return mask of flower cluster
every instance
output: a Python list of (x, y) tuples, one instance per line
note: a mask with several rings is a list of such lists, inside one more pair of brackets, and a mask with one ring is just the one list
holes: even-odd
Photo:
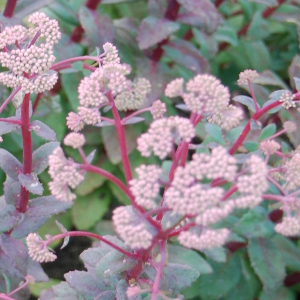
[(140, 136), (137, 141), (138, 145), (138, 149), (143, 156), (150, 156), (152, 150), (155, 156), (157, 156), (162, 159), (164, 158), (172, 151), (173, 143), (176, 139), (178, 137), (182, 139), (186, 142), (190, 142), (195, 135), (195, 131), (193, 126), (189, 119), (176, 116), (174, 117), (164, 118), (158, 119), (151, 123), (150, 127), (148, 132)]
[(159, 100), (155, 100), (157, 101), (154, 101), (151, 108), (151, 112), (155, 120), (158, 119), (162, 118), (164, 114), (165, 114), (167, 110), (166, 109), (166, 105)]
[(300, 221), (295, 217), (287, 216), (289, 217), (284, 217), (281, 223), (276, 224), (275, 228), (275, 231), (283, 235), (288, 236), (295, 236), (299, 234), (300, 232)]
[[(53, 181), (49, 182), (49, 188), (53, 196), (60, 200), (65, 201), (72, 201), (77, 197), (72, 193), (69, 188), (70, 187), (74, 189), (83, 181), (84, 177), (78, 170), (77, 164), (71, 160), (65, 157), (62, 149), (58, 146), (49, 157), (49, 173)], [(75, 142), (72, 136), (67, 138), (67, 144), (69, 141), (73, 145), (77, 145), (82, 143), (82, 139), (78, 141), (78, 137)]]
[(155, 165), (151, 165), (147, 166), (142, 164), (141, 166), (135, 169), (135, 170), (138, 175), (138, 179), (134, 179), (129, 182), (131, 191), (134, 196), (137, 203), (147, 209), (152, 209), (157, 207), (158, 203), (157, 203), (159, 192), (160, 186), (158, 180), (162, 173), (162, 169)]
[(289, 161), (285, 164), (286, 172), (285, 179), (285, 183), (284, 187), (288, 190), (294, 190), (300, 186), (300, 153), (298, 153), (296, 152), (293, 156), (290, 161)]
[(152, 242), (152, 239), (156, 232), (154, 228), (144, 219), (135, 212), (131, 206), (123, 207), (122, 206), (117, 208), (113, 211), (113, 216), (112, 218), (117, 232), (127, 245), (128, 245), (134, 249), (145, 249), (149, 248)]
[(279, 102), (283, 103), (282, 104), (282, 107), (286, 109), (289, 109), (291, 107), (296, 107), (296, 105), (294, 101), (293, 102), (294, 97), (292, 93), (289, 91), (287, 91), (283, 93), (280, 97)]
[(84, 144), (85, 142), (85, 138), (83, 134), (78, 134), (80, 133), (72, 132), (74, 133), (69, 133), (64, 139), (64, 143), (65, 145), (73, 147), (74, 149), (81, 148)]
[(266, 156), (267, 155), (274, 154), (274, 153), (281, 148), (280, 144), (273, 140), (266, 140), (260, 143), (260, 148)]
[(29, 255), (32, 259), (41, 263), (44, 262), (50, 262), (54, 261), (57, 257), (54, 253), (51, 252), (46, 244), (38, 234), (34, 233), (31, 233), (27, 236), (26, 241), (28, 248), (28, 253)]
[[(52, 88), (58, 79), (57, 74), (53, 72), (48, 72), (55, 60), (53, 53), (53, 46), (57, 43), (61, 36), (59, 30), (58, 21), (49, 19), (44, 13), (37, 12), (28, 17), (28, 21), (34, 25), (34, 28), (27, 29), (21, 26), (15, 26), (11, 28), (6, 28), (0, 35), (0, 47), (7, 50), (0, 53), (0, 62), (2, 66), (11, 70), (8, 72), (1, 73), (0, 82), (10, 87), (14, 87), (21, 86), (24, 93), (30, 93), (34, 92), (38, 93), (43, 92)], [(10, 45), (10, 53), (5, 47)], [(16, 44), (15, 48), (11, 49), (13, 44)], [(35, 44), (30, 43), (34, 40)]]
[(239, 74), (238, 85), (248, 85), (248, 82), (252, 82), (255, 78), (259, 76), (259, 75), (256, 70), (253, 70), (249, 69), (244, 71)]

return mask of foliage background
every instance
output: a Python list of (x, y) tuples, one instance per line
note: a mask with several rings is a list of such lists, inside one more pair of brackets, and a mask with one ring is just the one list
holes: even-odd
[[(180, 77), (188, 79), (199, 73), (212, 73), (230, 88), (232, 96), (246, 94), (248, 89), (242, 90), (236, 83), (239, 73), (246, 69), (254, 69), (261, 73), (259, 85), (254, 84), (254, 92), (260, 105), (264, 105), (273, 89), (295, 89), (293, 77), (300, 77), (300, 58), (299, 53), (300, 31), (300, 1), (262, 0), (211, 1), (207, 0), (147, 0), (131, 1), (107, 0), (100, 1), (70, 0), (18, 0), (13, 19), (0, 18), (4, 24), (18, 24), (34, 11), (39, 10), (58, 20), (63, 34), (60, 43), (55, 47), (57, 61), (76, 56), (96, 53), (95, 47), (101, 48), (105, 42), (112, 42), (118, 49), (121, 60), (133, 66), (132, 76), (144, 76), (152, 82), (153, 90), (148, 100), (148, 104), (159, 98), (166, 102), (169, 116), (177, 113), (172, 102), (163, 95), (164, 86), (173, 78)], [(202, 276), (185, 294), (187, 299), (261, 299), (296, 299), (300, 286), (300, 258), (299, 243), (297, 239), (291, 240), (274, 234), (272, 223), (268, 215), (273, 212), (266, 208), (248, 213), (246, 218), (240, 220), (235, 216), (228, 220), (228, 226), (234, 228), (236, 233), (244, 237), (240, 242), (214, 253), (208, 260), (215, 273)], [(42, 235), (59, 233), (53, 219), (58, 219), (67, 229), (87, 230), (101, 234), (113, 233), (110, 219), (112, 210), (121, 203), (128, 204), (127, 200), (115, 186), (104, 179), (88, 173), (85, 180), (76, 190), (77, 198), (73, 207), (65, 213), (50, 220), (38, 231)], [(53, 91), (32, 98), (33, 103), (39, 103), (33, 115), (53, 128), (60, 142), (67, 132), (65, 118), (69, 111), (76, 111), (78, 104), (77, 86), (82, 78), (90, 73), (77, 62), (70, 70), (60, 71), (60, 79)], [(98, 128), (87, 126), (84, 130), (87, 142), (85, 148), (86, 153), (98, 149), (93, 163), (111, 172), (122, 180), (121, 160), (117, 145), (117, 137), (112, 127)], [(63, 273), (83, 266), (76, 260), (82, 249), (80, 243), (87, 249), (90, 241), (73, 239), (76, 243), (63, 250), (56, 263), (44, 267), (53, 279), (49, 284), (63, 279)], [(126, 133), (132, 169), (142, 163), (158, 163), (156, 158), (143, 159), (135, 149), (137, 136), (144, 132), (152, 118), (145, 114), (146, 124), (126, 126)], [(235, 140), (243, 126), (229, 132), (226, 141), (203, 125), (199, 123), (195, 143), (214, 141), (225, 143)], [(23, 153), (20, 133), (13, 133), (5, 138), (2, 146), (20, 159)], [(290, 119), (300, 125), (299, 117), (294, 113), (281, 112), (261, 118), (263, 125), (276, 124), (280, 127), (280, 121)], [(283, 141), (288, 149), (292, 149), (300, 144), (299, 133), (286, 137)], [(271, 268), (268, 264), (271, 258), (253, 250), (260, 242), (272, 255)], [(50, 194), (47, 185), (50, 176), (45, 172), (39, 177), (45, 189), (44, 195)], [(10, 92), (4, 87), (0, 86), (0, 101), (4, 101)], [(66, 147), (64, 152), (80, 162), (78, 153)], [(4, 172), (0, 170), (0, 192), (3, 193)], [(42, 144), (40, 138), (35, 136), (33, 140), (34, 149)], [(2, 115), (9, 116), (15, 113), (12, 105)], [(36, 296), (41, 285), (34, 285), (31, 289)], [(247, 141), (255, 140), (258, 136), (253, 131)], [(255, 270), (260, 263), (265, 268), (262, 272)], [(53, 272), (57, 263), (61, 273)], [(0, 5), (3, 11), (6, 1), (1, 0)], [(162, 166), (167, 169), (170, 165), (167, 160)], [(251, 238), (251, 242), (245, 247), (246, 240)], [(249, 143), (249, 149), (258, 145)], [(251, 111), (245, 110), (246, 115), (250, 115)], [(252, 226), (254, 219), (258, 225)]]

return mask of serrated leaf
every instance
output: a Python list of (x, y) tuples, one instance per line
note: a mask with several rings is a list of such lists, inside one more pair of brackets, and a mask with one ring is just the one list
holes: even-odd
[(48, 166), (48, 159), (49, 155), (53, 153), (53, 151), (61, 144), (58, 142), (50, 142), (43, 145), (33, 152), (32, 157), (32, 169), (37, 175), (43, 172)]
[(145, 120), (145, 118), (141, 117), (131, 117), (131, 118), (127, 120), (123, 123), (122, 123), (123, 125), (134, 124), (141, 122)]
[(221, 127), (215, 124), (212, 124), (209, 123), (205, 124), (205, 129), (208, 134), (215, 140), (220, 144), (224, 146), (225, 146), (225, 142), (222, 135), (222, 131)]
[(53, 285), (50, 289), (41, 291), (39, 299), (42, 300), (50, 300), (48, 299), (55, 300), (78, 300), (82, 299), (79, 295), (76, 290), (71, 287), (70, 286), (67, 282), (62, 282), (57, 285)]
[(42, 195), (43, 193), (43, 187), (39, 180), (39, 179), (35, 173), (28, 174), (22, 174), (22, 173), (18, 175), (18, 177), (19, 181), (24, 188), (25, 186), (25, 189), (33, 194)]
[(242, 95), (238, 96), (233, 97), (233, 100), (237, 102), (241, 103), (247, 106), (250, 111), (255, 112), (256, 112), (255, 103), (254, 105), (254, 100), (250, 97)]
[(36, 135), (37, 135), (44, 139), (51, 141), (56, 141), (56, 134), (54, 130), (49, 127), (49, 126), (38, 120), (36, 120), (30, 123), (30, 127), (32, 128)]
[(89, 42), (89, 46), (92, 51), (96, 47), (103, 46), (106, 42), (112, 42), (114, 34), (114, 28), (111, 19), (107, 16), (103, 14), (96, 10), (94, 11), (89, 10), (86, 6), (82, 5), (79, 10), (78, 14), (81, 25), (84, 30)]
[(218, 11), (214, 5), (208, 0), (178, 0), (179, 3), (188, 11), (193, 13), (198, 16), (198, 18), (202, 21), (203, 25), (204, 28), (206, 32), (210, 33), (214, 32), (217, 28), (221, 19), (221, 17)]
[(47, 275), (44, 271), (40, 264), (36, 261), (32, 260), (33, 259), (29, 257), (28, 259), (27, 270), (27, 275), (29, 275), (33, 276), (36, 282), (42, 282), (49, 281), (49, 277)]
[[(16, 130), (19, 126), (20, 125), (15, 124), (2, 121), (0, 123), (0, 135), (3, 135), (11, 132)], [(10, 118), (5, 118), (8, 120), (20, 120), (16, 117), (8, 117)]]
[(204, 274), (199, 282), (199, 293), (202, 299), (208, 300), (212, 300), (219, 299), (223, 297), (238, 283), (241, 276), (241, 266), (239, 257), (236, 253), (229, 256), (228, 260), (225, 264), (223, 263), (219, 263), (212, 261), (208, 260), (214, 271), (212, 274)]
[(176, 23), (166, 19), (159, 19), (153, 16), (149, 16), (142, 20), (139, 28), (137, 40), (138, 40), (138, 45), (141, 50), (146, 49), (162, 41), (170, 36), (170, 35), (178, 30), (180, 26)]
[(249, 241), (248, 248), (248, 254), (250, 259), (251, 265), (262, 282), (265, 288), (269, 290), (273, 290), (277, 288), (282, 282), (285, 276), (285, 265), (278, 247), (277, 248), (276, 244), (269, 239), (258, 238), (254, 238)]
[(278, 234), (276, 234), (272, 239), (272, 240), (277, 246), (281, 254), (285, 264), (290, 270), (295, 271), (300, 271), (300, 249), (296, 246), (294, 242), (289, 239), (288, 238)]
[(260, 142), (270, 137), (276, 133), (276, 125), (274, 123), (267, 125), (261, 132), (259, 138), (259, 140)]
[(200, 255), (195, 251), (183, 247), (178, 245), (174, 245), (170, 244), (168, 247), (168, 262), (170, 263), (174, 263), (187, 265), (197, 270), (200, 274), (200, 275), (210, 273), (214, 272), (213, 271), (211, 267), (207, 261)]
[(269, 219), (267, 213), (261, 206), (258, 206), (244, 214), (240, 220), (234, 225), (233, 231), (240, 235), (248, 238), (261, 237), (270, 237), (274, 235), (274, 227), (273, 223)]
[(18, 161), (16, 157), (14, 156), (9, 152), (4, 149), (1, 148), (0, 151), (0, 168), (2, 168), (5, 173), (13, 179), (17, 181), (18, 181), (18, 176), (22, 171), (22, 164)]
[(16, 181), (11, 178), (8, 175), (7, 178), (5, 182), (4, 183), (4, 195), (6, 203), (15, 206), (20, 197), (20, 193), (21, 185), (19, 181)]

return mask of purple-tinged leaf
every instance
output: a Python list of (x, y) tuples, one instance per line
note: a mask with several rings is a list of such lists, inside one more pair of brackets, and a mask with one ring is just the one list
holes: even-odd
[(28, 257), (27, 250), (22, 241), (21, 240), (17, 240), (11, 237), (10, 235), (6, 234), (1, 234), (0, 237), (0, 247), (1, 251), (0, 258), (0, 269), (2, 266), (3, 260), (5, 259), (4, 256), (7, 256), (12, 263), (11, 266), (12, 271), (11, 274), (15, 273), (17, 277), (21, 277), (21, 278), (27, 274), (27, 269)]
[(295, 85), (296, 90), (299, 91), (300, 91), (300, 78), (296, 77), (293, 77)]
[(285, 265), (281, 253), (279, 249), (275, 243), (269, 239), (259, 238), (254, 238), (249, 241), (248, 248), (248, 254), (250, 259), (251, 265), (262, 282), (265, 288), (272, 290), (276, 289), (280, 285), (284, 279), (286, 274), (285, 271)]
[(27, 275), (29, 275), (33, 276), (36, 282), (45, 282), (49, 281), (49, 278), (41, 266), (38, 262), (33, 260), (29, 257), (28, 259), (27, 270)]
[(183, 103), (181, 104), (177, 104), (175, 107), (183, 111), (190, 111), (190, 109), (186, 106), (187, 105)]
[(39, 180), (39, 179), (35, 173), (30, 173), (32, 174), (26, 175), (21, 173), (18, 176), (19, 181), (24, 188), (28, 191), (33, 194), (42, 195), (43, 193), (43, 187)]
[(287, 92), (287, 90), (279, 90), (272, 92), (269, 96), (270, 99), (275, 100), (279, 100), (282, 94), (283, 94)]
[(260, 121), (255, 120), (251, 119), (250, 122), (250, 128), (252, 131), (256, 130), (260, 130), (262, 129), (262, 125)]
[(38, 120), (36, 120), (30, 123), (30, 127), (35, 133), (37, 135), (44, 139), (51, 141), (56, 141), (56, 134), (54, 130), (49, 127), (49, 126)]
[(163, 15), (164, 17), (168, 2), (167, 0), (149, 0), (148, 3), (148, 14), (152, 16), (154, 16), (158, 18), (163, 18)]
[(141, 122), (145, 120), (145, 118), (141, 117), (131, 117), (130, 119), (126, 120), (123, 124), (123, 125), (134, 124)]
[(4, 149), (0, 149), (0, 168), (2, 168), (5, 173), (13, 179), (17, 181), (18, 180), (18, 176), (22, 171), (22, 164), (18, 161), (16, 157), (14, 156), (9, 152)]
[(191, 12), (198, 16), (198, 18), (202, 21), (205, 31), (209, 33), (213, 33), (218, 27), (219, 24), (221, 20), (221, 17), (218, 11), (213, 3), (212, 3), (208, 0), (178, 0), (178, 3), (182, 5), (188, 12)]
[(11, 177), (7, 176), (7, 178), (5, 182), (4, 183), (4, 194), (6, 203), (15, 206), (15, 205), (19, 199), (21, 186), (20, 182), (18, 181), (13, 180)]
[(253, 82), (257, 84), (266, 85), (276, 86), (280, 87), (284, 89), (288, 89), (288, 87), (285, 83), (285, 82), (281, 80), (281, 78), (275, 73), (270, 70), (265, 70), (259, 74), (259, 76), (254, 79)]
[(110, 105), (105, 106), (103, 109), (104, 114), (105, 113), (111, 110), (112, 106)]
[[(109, 291), (105, 291), (97, 295), (94, 300), (117, 300), (117, 298), (115, 296), (115, 292), (110, 290)], [(125, 293), (123, 296), (123, 300), (124, 298)]]
[(32, 159), (32, 169), (34, 173), (39, 174), (43, 172), (48, 166), (48, 159), (49, 155), (61, 144), (58, 142), (50, 142), (43, 145), (33, 152)]
[(177, 63), (192, 71), (192, 72), (196, 74), (201, 73), (207, 73), (210, 71), (210, 67), (207, 61), (200, 51), (190, 42), (182, 40), (178, 40), (170, 42), (165, 46), (163, 46), (166, 56), (173, 60)]
[(96, 149), (92, 151), (86, 158), (87, 161), (90, 165), (91, 163), (92, 162), (94, 158), (96, 153)]
[(294, 77), (299, 77), (300, 67), (300, 55), (298, 54), (296, 54), (293, 58), (292, 62), (288, 69), (288, 73), (290, 80), (290, 86), (293, 88), (295, 88), (294, 83)]
[[(68, 230), (60, 223), (56, 220), (55, 219), (56, 224), (59, 228), (62, 233), (66, 233)], [(60, 249), (62, 249), (66, 247), (69, 242), (70, 238), (70, 236), (66, 236), (64, 239), (63, 244)]]
[(238, 96), (233, 97), (233, 100), (237, 102), (241, 103), (247, 106), (250, 111), (255, 112), (256, 112), (255, 103), (254, 105), (254, 100), (250, 97), (242, 95)]
[(23, 217), (22, 213), (17, 212), (14, 206), (9, 204), (6, 204), (5, 200), (3, 196), (1, 196), (0, 199), (0, 233), (9, 231), (10, 230), (14, 227), (21, 221)]
[(63, 212), (72, 206), (74, 204), (71, 202), (66, 202), (58, 200), (53, 196), (45, 196), (43, 197), (35, 198), (29, 201), (28, 206), (28, 210), (26, 211), (26, 215), (35, 216), (49, 216), (53, 214), (57, 214)]
[(67, 282), (62, 282), (57, 285), (53, 285), (50, 289), (41, 291), (39, 299), (42, 300), (82, 300), (82, 298), (76, 291), (76, 290), (71, 287), (70, 286)]
[[(19, 126), (20, 125), (15, 124), (2, 121), (0, 123), (0, 135), (3, 135), (11, 132), (16, 130)], [(20, 120), (16, 117), (8, 117), (10, 118), (5, 118), (8, 120)]]
[(97, 127), (105, 127), (111, 126), (115, 125), (110, 122), (106, 121), (102, 121), (94, 125)]
[(79, 20), (83, 29), (89, 41), (90, 50), (94, 50), (94, 48), (103, 45), (107, 42), (112, 42), (114, 34), (114, 28), (111, 19), (107, 16), (97, 11), (98, 10), (92, 11), (84, 6), (81, 6), (79, 10)]
[(204, 25), (202, 20), (195, 14), (191, 12), (184, 12), (179, 14), (177, 19), (175, 20), (180, 23), (202, 28)]
[(72, 271), (65, 274), (64, 275), (64, 276), (66, 280), (72, 288), (73, 288), (86, 299), (93, 299), (99, 295), (101, 293), (106, 290), (107, 290), (107, 288), (103, 281), (95, 275), (89, 272), (79, 271)]
[(143, 19), (139, 28), (138, 37), (137, 36), (138, 44), (139, 48), (143, 50), (148, 48), (162, 41), (167, 38), (173, 33), (177, 31), (180, 27), (178, 23), (173, 22), (166, 19), (159, 19), (153, 16), (149, 16)]

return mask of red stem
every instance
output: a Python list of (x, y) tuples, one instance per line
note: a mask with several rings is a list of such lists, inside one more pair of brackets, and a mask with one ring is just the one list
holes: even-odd
[(137, 258), (137, 254), (129, 252), (121, 248), (103, 237), (94, 233), (82, 231), (72, 231), (68, 232), (64, 232), (66, 233), (59, 234), (51, 238), (47, 244), (49, 244), (55, 240), (64, 238), (68, 236), (82, 236), (94, 238), (103, 242), (115, 249), (121, 253), (129, 257), (133, 258)]
[(112, 112), (114, 117), (115, 123), (115, 127), (117, 132), (122, 161), (123, 163), (124, 171), (127, 183), (127, 185), (132, 178), (132, 175), (128, 156), (124, 130), (118, 111), (114, 103), (113, 95), (112, 94), (110, 90), (107, 94), (109, 101), (112, 105)]
[(13, 15), (17, 1), (18, 0), (7, 0), (5, 8), (3, 15), (8, 18), (11, 18)]
[(4, 118), (0, 118), (0, 122), (13, 123), (11, 124), (21, 125), (21, 121), (19, 120), (15, 120)]
[[(23, 163), (22, 174), (30, 174), (32, 170), (32, 149), (31, 132), (29, 131), (30, 125), (29, 108), (30, 98), (30, 94), (25, 94), (22, 104), (21, 109), (21, 129), (23, 144)], [(21, 186), (20, 196), (19, 200), (16, 205), (16, 209), (20, 212), (25, 213), (29, 199), (29, 191), (26, 190), (25, 187)]]
[(214, 3), (214, 4), (217, 8), (225, 1), (223, 0), (216, 0)]
[(3, 111), (8, 104), (13, 98), (21, 89), (21, 87), (17, 87), (4, 102), (1, 106), (0, 109), (0, 114)]

